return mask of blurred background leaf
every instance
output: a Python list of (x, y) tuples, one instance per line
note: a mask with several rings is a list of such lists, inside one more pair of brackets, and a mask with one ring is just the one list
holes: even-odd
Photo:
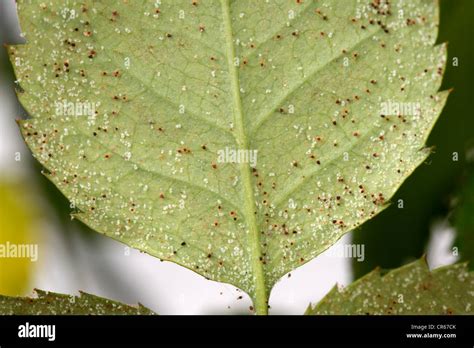
[[(37, 211), (32, 201), (28, 199), (30, 193), (24, 184), (3, 179), (0, 179), (0, 244), (5, 246), (8, 243), (17, 245), (20, 244), (37, 244), (37, 235), (35, 231), (38, 216)], [(0, 294), (7, 295), (22, 295), (29, 291), (31, 277), (33, 273), (34, 263), (28, 258), (0, 257)]]
[[(417, 169), (402, 186), (392, 200), (392, 205), (375, 218), (366, 223), (354, 233), (353, 243), (365, 244), (365, 262), (352, 261), (354, 277), (358, 278), (379, 266), (386, 268), (396, 268), (422, 256), (425, 250), (430, 234), (430, 228), (436, 218), (445, 217), (449, 210), (449, 201), (467, 165), (466, 158), (467, 145), (474, 140), (474, 118), (467, 112), (472, 112), (473, 93), (472, 82), (474, 75), (474, 46), (472, 42), (474, 32), (471, 20), (474, 16), (474, 0), (441, 0), (441, 21), (438, 42), (448, 42), (448, 58), (444, 80), (441, 90), (454, 88), (443, 111), (428, 140), (428, 146), (433, 146), (433, 154), (428, 158), (428, 162)], [(403, 208), (398, 208), (398, 203), (403, 203)], [(458, 161), (453, 160), (457, 153)]]
[(457, 237), (453, 247), (457, 247), (462, 261), (469, 261), (469, 269), (474, 270), (474, 165), (471, 165), (466, 176), (461, 189), (451, 221), (456, 229)]

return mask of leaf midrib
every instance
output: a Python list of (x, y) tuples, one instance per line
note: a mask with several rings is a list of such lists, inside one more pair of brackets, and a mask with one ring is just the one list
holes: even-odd
[[(261, 250), (260, 235), (256, 217), (256, 208), (252, 183), (250, 167), (248, 163), (239, 163), (243, 189), (244, 200), (242, 209), (248, 228), (248, 242), (250, 250), (251, 266), (253, 274), (253, 287), (252, 296), (257, 314), (268, 314), (268, 307), (265, 277), (263, 267), (261, 260)], [(234, 44), (231, 14), (229, 0), (221, 0), (222, 11), (224, 24), (224, 32), (226, 44), (226, 52), (232, 95), (233, 111), (236, 128), (235, 138), (239, 149), (248, 150), (248, 138), (245, 130), (240, 91), (240, 87), (238, 65), (234, 64), (236, 58)]]
[[(256, 208), (252, 183), (250, 168), (249, 163), (240, 163), (240, 169), (242, 182), (244, 201), (242, 209), (245, 220), (249, 229), (248, 242), (250, 249), (251, 265), (254, 278), (254, 290), (252, 294), (257, 314), (268, 314), (268, 302), (266, 290), (267, 286), (263, 266), (261, 259), (262, 255), (259, 228), (260, 221), (257, 220)], [(249, 150), (249, 137), (245, 129), (240, 90), (240, 85), (238, 65), (233, 64), (236, 58), (235, 53), (231, 14), (229, 0), (221, 0), (223, 15), (226, 45), (226, 54), (228, 65), (231, 87), (234, 116), (236, 128), (236, 133), (234, 134), (238, 148), (244, 150)], [(291, 95), (306, 81), (315, 75), (326, 66), (340, 57), (341, 52), (311, 73), (305, 80), (293, 87), (290, 93), (286, 94), (282, 100), (286, 100)], [(255, 134), (262, 124), (265, 123), (274, 111), (273, 107), (270, 112), (266, 114), (250, 132), (250, 137)], [(352, 50), (373, 35), (371, 31), (369, 34), (358, 41), (349, 49)]]

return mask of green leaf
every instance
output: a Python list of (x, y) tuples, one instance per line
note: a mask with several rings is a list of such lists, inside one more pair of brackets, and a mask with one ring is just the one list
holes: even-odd
[(456, 229), (456, 240), (454, 245), (459, 251), (462, 260), (469, 261), (468, 265), (471, 270), (474, 269), (474, 168), (471, 166), (463, 187), (459, 194), (458, 201), (451, 219), (453, 224)]
[(327, 314), (331, 315), (360, 314), (385, 315), (390, 314), (411, 315), (420, 314), (424, 315), (461, 314), (474, 314), (474, 277), (472, 272), (468, 272), (466, 264), (458, 264), (447, 266), (430, 271), (425, 259), (421, 259), (402, 267), (391, 271), (384, 275), (378, 268), (342, 290), (335, 287), (313, 308), (309, 306), (305, 314), (314, 315)]
[(80, 292), (80, 296), (67, 295), (44, 291), (35, 289), (36, 297), (12, 297), (0, 295), (0, 313), (4, 315), (153, 315), (154, 313), (140, 304), (133, 306), (127, 305), (114, 301), (82, 292)]
[[(465, 37), (474, 36), (468, 13), (474, 13), (474, 2), (470, 0), (440, 0), (441, 15), (438, 42), (449, 42), (449, 56), (441, 88), (454, 88), (441, 115), (429, 137), (427, 144), (433, 146), (434, 150), (428, 161), (428, 165), (420, 166), (404, 183), (392, 199), (394, 203), (379, 215), (366, 223), (354, 234), (353, 243), (365, 245), (366, 257), (363, 263), (353, 260), (354, 278), (359, 278), (379, 266), (385, 268), (395, 268), (419, 258), (426, 252), (425, 248), (430, 235), (430, 228), (436, 220), (445, 218), (450, 210), (449, 202), (452, 195), (457, 191), (460, 179), (468, 166), (466, 159), (468, 150), (474, 143), (474, 118), (469, 116), (472, 105), (472, 76), (474, 76), (474, 65), (467, 62), (474, 60), (474, 45), (465, 45)], [(403, 199), (403, 208), (398, 207), (399, 199)], [(386, 245), (391, 245), (388, 253)]]
[[(22, 92), (18, 96), (32, 118), (21, 123), (22, 132), (35, 157), (48, 169), (51, 181), (78, 207), (75, 216), (93, 229), (164, 260), (174, 261), (213, 280), (231, 283), (245, 291), (253, 298), (257, 313), (266, 313), (269, 291), (281, 276), (315, 257), (336, 242), (344, 234), (380, 212), (403, 181), (429, 154), (425, 141), (446, 100), (448, 92), (437, 93), (445, 65), (446, 45), (433, 47), (437, 35), (438, 11), (436, 0), (393, 1), (388, 5), (373, 5), (371, 1), (220, 1), (103, 2), (85, 1), (46, 4), (23, 0), (18, 2), (20, 21), (28, 44), (8, 48)], [(64, 102), (98, 105), (92, 116), (74, 116), (55, 108), (55, 103)], [(246, 151), (247, 156), (257, 154), (258, 161), (219, 161), (226, 150)], [(411, 105), (414, 111), (384, 116), (383, 104)]]

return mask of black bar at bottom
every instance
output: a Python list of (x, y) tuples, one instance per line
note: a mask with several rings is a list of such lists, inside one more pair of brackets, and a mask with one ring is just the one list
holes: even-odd
[[(153, 344), (170, 346), (182, 344), (193, 346), (200, 344), (210, 345), (231, 343), (247, 345), (252, 344), (287, 344), (291, 346), (299, 342), (309, 342), (311, 346), (321, 344), (337, 344), (347, 346), (373, 344), (389, 344), (399, 346), (441, 346), (452, 347), (459, 346), (474, 347), (474, 316), (317, 316), (313, 317), (295, 316), (271, 316), (267, 317), (245, 316), (155, 316), (151, 317), (139, 316), (0, 316), (0, 347), (32, 345), (47, 346), (76, 344), (129, 345), (133, 347), (145, 344)], [(27, 330), (31, 330), (26, 335), (41, 335), (47, 337), (18, 337), (24, 335)], [(52, 340), (52, 328), (42, 325), (54, 325), (54, 340)]]

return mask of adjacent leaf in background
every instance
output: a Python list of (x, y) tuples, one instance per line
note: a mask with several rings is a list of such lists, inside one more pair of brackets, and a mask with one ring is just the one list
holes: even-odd
[[(28, 44), (7, 47), (22, 91), (18, 97), (32, 118), (21, 123), (22, 133), (37, 159), (49, 170), (49, 177), (80, 211), (76, 217), (98, 231), (162, 259), (179, 263), (210, 279), (231, 283), (246, 291), (254, 300), (257, 313), (266, 314), (269, 292), (279, 277), (317, 256), (346, 233), (380, 212), (402, 182), (430, 153), (423, 145), (447, 98), (447, 92), (437, 93), (444, 69), (446, 46), (433, 46), (437, 37), (438, 11), (436, 0), (396, 1), (380, 5), (374, 2), (308, 1), (303, 2), (207, 1), (118, 2), (71, 1), (66, 4), (19, 1), (19, 16)], [(413, 106), (407, 115), (383, 108), (393, 104)], [(227, 154), (241, 150), (248, 156), (237, 161)], [(90, 115), (77, 116), (84, 105), (93, 109)]]
[(0, 287), (0, 294), (9, 295), (22, 295), (29, 287), (30, 283), (30, 279), (34, 270), (34, 262), (26, 255), (18, 255), (26, 257), (12, 257), (11, 250), (18, 250), (18, 247), (24, 245), (37, 245), (37, 236), (33, 233), (38, 223), (38, 218), (34, 203), (29, 198), (29, 190), (23, 185), (10, 179), (0, 179)]
[[(396, 268), (421, 256), (424, 252), (430, 233), (430, 228), (436, 217), (445, 217), (449, 210), (450, 197), (458, 186), (461, 175), (466, 168), (466, 152), (469, 144), (474, 142), (474, 118), (469, 115), (472, 105), (472, 76), (474, 76), (474, 46), (466, 43), (466, 37), (474, 37), (474, 30), (468, 13), (474, 14), (474, 2), (470, 0), (461, 0), (455, 1), (441, 0), (441, 17), (439, 42), (449, 41), (449, 57), (442, 88), (454, 88), (439, 120), (436, 124), (428, 140), (428, 145), (435, 146), (427, 164), (419, 167), (407, 180), (392, 199), (393, 204), (375, 218), (367, 222), (354, 235), (353, 242), (365, 245), (365, 262), (353, 261), (354, 278), (358, 278), (379, 266), (385, 268)], [(403, 200), (403, 209), (398, 208), (399, 199)]]
[(34, 289), (36, 297), (10, 297), (0, 295), (0, 313), (4, 315), (153, 315), (154, 313), (140, 304), (133, 306), (127, 305), (114, 301), (82, 292), (80, 292), (80, 296), (66, 295)]
[(336, 285), (313, 309), (310, 305), (305, 313), (309, 315), (341, 315), (354, 314), (364, 315), (368, 314), (377, 315), (411, 315), (420, 314), (424, 315), (461, 314), (474, 314), (474, 275), (468, 271), (466, 264), (456, 264), (430, 271), (425, 259), (421, 259), (402, 267), (391, 271), (384, 275), (378, 268), (340, 291)]
[(470, 167), (469, 173), (459, 194), (458, 201), (451, 220), (456, 230), (456, 240), (454, 246), (458, 248), (461, 260), (469, 261), (468, 265), (471, 270), (474, 269), (474, 168)]

